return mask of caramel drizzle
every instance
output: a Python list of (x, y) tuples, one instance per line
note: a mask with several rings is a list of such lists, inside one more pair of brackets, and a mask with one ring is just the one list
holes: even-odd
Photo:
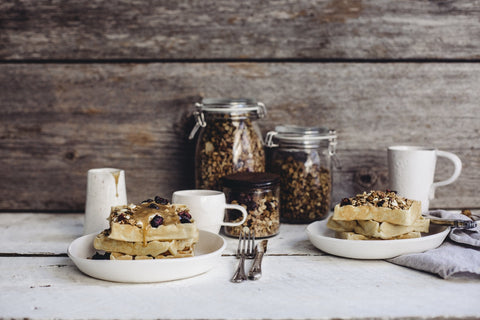
[(118, 190), (118, 186), (120, 174), (121, 172), (119, 171), (115, 171), (117, 172), (112, 172), (112, 174), (115, 180), (116, 192), (116, 197), (119, 197)]
[(142, 226), (143, 244), (145, 247), (147, 243), (146, 239), (148, 230), (152, 228), (150, 222), (157, 214), (163, 218), (163, 225), (177, 224), (180, 223), (180, 219), (175, 209), (175, 207), (167, 205), (158, 205), (159, 209), (149, 208), (150, 203), (142, 203), (134, 208), (131, 213), (133, 219), (136, 220), (136, 223), (140, 222)]

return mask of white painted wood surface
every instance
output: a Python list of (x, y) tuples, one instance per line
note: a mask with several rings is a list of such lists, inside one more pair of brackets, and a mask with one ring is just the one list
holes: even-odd
[(279, 235), (270, 239), (268, 254), (264, 260), (264, 274), (261, 280), (234, 284), (229, 281), (237, 262), (233, 255), (236, 244), (236, 239), (227, 238), (228, 246), (218, 265), (212, 270), (198, 277), (170, 282), (146, 284), (129, 284), (113, 283), (94, 279), (82, 274), (65, 254), (69, 243), (82, 234), (83, 214), (9, 214), (0, 214), (0, 318), (24, 319), (134, 319), (321, 319), (344, 318), (480, 318), (480, 278), (460, 278), (444, 280), (436, 276), (402, 267), (383, 261), (365, 261), (346, 259), (326, 255), (314, 248), (308, 241), (304, 231), (306, 225), (283, 225)]

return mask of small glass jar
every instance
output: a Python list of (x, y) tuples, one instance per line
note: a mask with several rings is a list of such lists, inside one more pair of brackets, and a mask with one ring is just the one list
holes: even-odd
[(336, 132), (322, 127), (305, 127), (288, 125), (277, 126), (274, 131), (267, 132), (266, 143), (269, 155), (269, 171), (280, 175), (281, 183), (281, 221), (289, 223), (307, 223), (325, 218), (329, 213), (331, 206), (332, 182), (332, 159), (335, 155), (336, 141)]
[[(255, 173), (245, 172), (226, 176), (222, 178), (224, 192), (228, 203), (238, 204), (244, 207), (248, 213), (247, 219), (241, 226), (233, 227), (226, 226), (224, 230), (227, 235), (231, 236), (238, 237), (244, 227), (248, 227), (251, 231), (255, 232), (255, 237), (260, 238), (274, 236), (279, 232), (280, 224), (280, 176), (270, 173)], [(241, 221), (242, 217), (238, 210), (227, 210), (226, 221), (231, 222)]]
[(265, 154), (262, 136), (258, 126), (255, 121), (262, 118), (266, 115), (266, 109), (264, 104), (250, 99), (203, 99), (202, 103), (197, 103), (195, 114), (196, 124), (190, 135), (190, 140), (194, 137), (198, 129), (201, 129), (196, 143), (195, 162), (195, 182), (196, 188), (201, 189), (221, 190), (220, 180), (223, 176), (239, 172), (265, 172)]

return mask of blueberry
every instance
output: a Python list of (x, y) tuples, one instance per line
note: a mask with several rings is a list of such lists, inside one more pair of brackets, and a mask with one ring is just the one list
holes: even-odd
[(187, 211), (182, 211), (178, 213), (180, 220), (181, 223), (191, 223), (191, 221), (190, 221), (192, 217), (191, 216)]
[(169, 201), (167, 199), (157, 196), (155, 198), (155, 202), (159, 204), (165, 205), (169, 204)]
[(142, 201), (142, 203), (147, 203), (152, 202), (155, 200), (149, 199)]
[(159, 216), (160, 215), (155, 215), (153, 219), (152, 219), (150, 223), (152, 227), (156, 228), (161, 225), (163, 224), (163, 217)]
[(106, 252), (105, 254), (101, 254), (97, 252), (94, 252), (96, 253), (92, 256), (92, 260), (109, 260), (110, 258), (110, 253)]
[(350, 199), (348, 198), (343, 198), (341, 201), (340, 206), (350, 205), (351, 203)]
[(190, 213), (186, 211), (182, 211), (177, 214), (182, 218), (184, 218), (190, 220), (192, 218), (190, 214), (188, 214)]
[(119, 216), (118, 214), (117, 221), (120, 223), (127, 220), (127, 219), (123, 213), (122, 212)]
[(158, 210), (160, 208), (154, 203), (150, 203), (148, 207), (154, 209)]

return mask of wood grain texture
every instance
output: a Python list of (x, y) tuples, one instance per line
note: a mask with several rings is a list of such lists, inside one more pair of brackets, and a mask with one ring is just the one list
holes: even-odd
[(182, 1), (76, 0), (67, 2), (42, 0), (5, 0), (0, 3), (0, 60), (119, 60), (165, 59), (169, 60), (190, 59), (418, 59), (459, 59), (464, 60), (479, 59), (480, 46), (479, 1), (317, 0), (301, 0), (236, 1), (230, 0)]
[[(0, 256), (17, 255), (36, 255), (53, 256), (66, 255), (69, 244), (77, 238), (83, 235), (84, 229), (84, 214), (62, 213), (0, 213), (0, 242), (2, 245), (0, 248)], [(307, 238), (304, 225), (290, 225), (281, 227), (281, 237), (277, 237), (268, 246), (268, 254), (278, 256), (303, 256), (307, 255), (312, 256), (321, 256), (326, 254), (315, 248)], [(238, 237), (224, 237), (228, 245), (223, 252), (221, 256), (235, 256), (238, 243)], [(37, 228), (27, 228), (28, 225), (35, 225)], [(62, 233), (57, 231), (62, 229)]]
[[(200, 275), (181, 280), (158, 283), (136, 284), (101, 281), (83, 274), (64, 253), (71, 242), (78, 234), (81, 215), (17, 214), (0, 214), (0, 265), (2, 269), (0, 280), (0, 315), (6, 319), (137, 319), (141, 309), (141, 319), (297, 319), (389, 319), (393, 320), (410, 319), (478, 319), (478, 293), (480, 289), (480, 277), (465, 273), (445, 280), (435, 275), (400, 266), (383, 260), (366, 260), (346, 259), (324, 254), (309, 241), (303, 225), (282, 225), (279, 235), (269, 240), (268, 249), (262, 263), (263, 274), (261, 280), (239, 284), (229, 281), (238, 263), (233, 254), (239, 244), (236, 239), (227, 237), (227, 248), (215, 262), (212, 270)], [(158, 263), (158, 269), (167, 272), (174, 267), (182, 268), (183, 264), (171, 262), (176, 265)], [(138, 265), (129, 265), (127, 272), (135, 273)], [(188, 289), (188, 308), (186, 308), (183, 296)], [(248, 271), (253, 260), (246, 260), (245, 265)], [(271, 297), (267, 308), (264, 297)], [(37, 227), (32, 234), (31, 224)], [(11, 222), (19, 223), (11, 228)], [(112, 273), (117, 270), (113, 264)], [(198, 259), (198, 264), (206, 259)]]
[[(193, 187), (193, 143), (186, 139), (193, 122), (190, 116), (194, 103), (205, 97), (253, 96), (266, 104), (270, 114), (259, 123), (264, 133), (279, 123), (293, 123), (307, 125), (324, 125), (337, 130), (339, 134), (338, 154), (344, 166), (335, 173), (334, 199), (372, 188), (386, 188), (387, 182), (386, 146), (401, 143), (430, 145), (458, 154), (465, 165), (459, 180), (450, 186), (439, 188), (432, 206), (446, 208), (479, 207), (476, 190), (480, 176), (480, 126), (478, 78), (480, 65), (468, 63), (381, 63), (188, 63), (60, 64), (0, 64), (0, 187), (1, 193), (0, 210), (80, 211), (84, 209), (87, 169), (97, 167), (118, 167), (126, 170), (128, 199), (135, 202), (156, 194), (169, 197), (173, 191)], [(446, 177), (452, 170), (448, 163), (439, 162), (438, 178)]]

